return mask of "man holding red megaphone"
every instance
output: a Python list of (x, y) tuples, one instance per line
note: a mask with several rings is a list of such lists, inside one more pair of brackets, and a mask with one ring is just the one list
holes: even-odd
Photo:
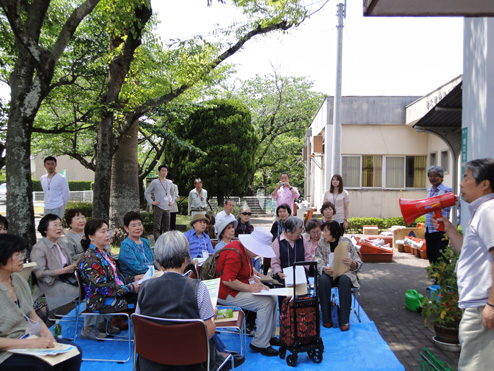
[(494, 363), (494, 286), (493, 282), (494, 258), (494, 159), (487, 158), (469, 161), (466, 165), (464, 177), (460, 185), (462, 199), (467, 202), (471, 217), (468, 227), (464, 229), (464, 233), (462, 237), (446, 217), (442, 217), (433, 221), (434, 226), (438, 226), (438, 221), (443, 222), (445, 231), (452, 245), (460, 254), (456, 268), (459, 297), (459, 307), (464, 310), (459, 329), (459, 336), (461, 348), (458, 370), (492, 370)]
[[(433, 226), (432, 221), (434, 217), (441, 216), (441, 213), (443, 217), (449, 218), (450, 214), (450, 206), (435, 213), (426, 213), (426, 225), (425, 236), (427, 252), (427, 257), (430, 263), (436, 263), (442, 255), (448, 244), (448, 242), (445, 238), (444, 228), (441, 226), (437, 229)], [(431, 166), (428, 170), (427, 174), (431, 186), (428, 190), (428, 198), (433, 197), (452, 192), (452, 188), (443, 184), (444, 172), (443, 167), (437, 166)]]

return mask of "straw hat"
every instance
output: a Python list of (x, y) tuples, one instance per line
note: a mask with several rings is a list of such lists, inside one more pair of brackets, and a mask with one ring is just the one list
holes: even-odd
[(208, 218), (203, 214), (202, 213), (199, 213), (195, 214), (190, 223), (191, 226), (193, 226), (196, 222), (204, 220), (207, 224), (209, 222)]
[(272, 234), (264, 228), (260, 227), (256, 227), (251, 234), (240, 234), (238, 237), (243, 246), (250, 251), (255, 254), (262, 257), (268, 258), (272, 258), (276, 256), (271, 246), (272, 238)]

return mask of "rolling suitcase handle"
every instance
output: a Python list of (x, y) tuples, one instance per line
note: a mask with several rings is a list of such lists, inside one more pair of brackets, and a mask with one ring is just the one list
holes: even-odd
[[(317, 262), (311, 261), (307, 262), (303, 261), (304, 262), (294, 262), (293, 264), (293, 268), (294, 286), (296, 286), (296, 266), (314, 266), (314, 276), (315, 274), (314, 280), (314, 284), (315, 296), (318, 296), (318, 279), (317, 274), (318, 276), (317, 266)], [(297, 296), (297, 295), (294, 289), (294, 298), (298, 297)]]

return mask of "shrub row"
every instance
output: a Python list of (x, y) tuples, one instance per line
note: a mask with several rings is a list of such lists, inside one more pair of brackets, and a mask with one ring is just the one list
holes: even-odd
[[(73, 181), (69, 180), (68, 182), (70, 191), (88, 191), (93, 189), (93, 181)], [(33, 191), (37, 192), (35, 191), (41, 192), (42, 188), (39, 180), (33, 180), (35, 179), (32, 180), (33, 186)]]
[[(405, 220), (401, 217), (384, 218), (349, 218), (349, 226), (348, 233), (363, 233), (363, 225), (377, 225), (380, 230), (384, 230), (388, 229), (393, 226), (406, 226)], [(415, 227), (417, 223), (425, 223), (425, 216), (421, 216), (409, 225), (409, 227)]]

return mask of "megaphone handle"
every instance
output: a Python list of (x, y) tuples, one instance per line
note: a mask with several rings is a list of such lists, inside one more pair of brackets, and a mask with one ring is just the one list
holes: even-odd
[[(436, 210), (434, 213), (434, 219), (438, 220), (437, 219), (442, 217), (442, 213), (441, 210)], [(444, 223), (440, 221), (438, 221), (438, 228), (435, 229), (438, 231), (444, 231)]]

